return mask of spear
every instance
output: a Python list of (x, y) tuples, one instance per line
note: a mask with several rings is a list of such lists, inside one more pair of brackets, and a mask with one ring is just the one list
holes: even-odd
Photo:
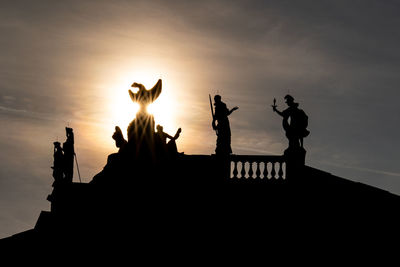
[(82, 183), (81, 177), (80, 174), (78, 162), (76, 153), (74, 151), (75, 160), (77, 168), (79, 179), (80, 183)]
[(212, 123), (212, 127), (217, 133), (217, 129), (215, 123), (215, 117), (213, 107), (211, 96), (209, 93), (209, 97), (211, 112), (213, 120)]

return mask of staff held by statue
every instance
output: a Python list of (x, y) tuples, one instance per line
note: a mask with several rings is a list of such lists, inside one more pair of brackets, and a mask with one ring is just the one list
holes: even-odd
[(211, 111), (212, 117), (213, 118), (212, 123), (212, 127), (216, 132), (217, 136), (218, 134), (218, 132), (216, 124), (216, 120), (213, 107), (212, 99), (210, 94), (209, 93), (209, 98)]
[(276, 98), (273, 99), (273, 104), (272, 106), (275, 110), (277, 107), (276, 102)]

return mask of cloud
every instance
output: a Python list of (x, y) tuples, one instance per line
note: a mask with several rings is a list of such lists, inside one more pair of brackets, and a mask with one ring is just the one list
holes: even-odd
[(17, 113), (19, 114), (28, 112), (26, 110), (16, 109), (6, 107), (2, 106), (0, 106), (0, 111), (13, 113)]

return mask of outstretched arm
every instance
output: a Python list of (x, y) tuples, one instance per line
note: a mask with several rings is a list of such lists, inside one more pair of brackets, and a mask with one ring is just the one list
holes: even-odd
[(140, 89), (138, 90), (145, 90), (145, 86), (142, 84), (134, 82), (131, 86), (131, 87), (135, 87)]
[(173, 137), (167, 133), (163, 132), (163, 135), (167, 138), (171, 139), (171, 140), (175, 138)]
[(278, 110), (277, 110), (276, 106), (273, 105), (272, 108), (273, 106), (273, 111), (277, 113), (279, 115), (283, 117), (283, 112), (281, 112)]
[(133, 93), (132, 90), (128, 90), (130, 96), (133, 102), (137, 102), (140, 94), (138, 93), (142, 91), (142, 93), (145, 89), (144, 85), (140, 84), (135, 82), (136, 83), (134, 83), (130, 86), (133, 87), (139, 88), (139, 91), (137, 93)]
[(180, 129), (182, 128), (179, 128), (176, 133), (174, 137), (172, 138), (175, 140), (178, 138), (182, 130)]
[(181, 128), (179, 128), (176, 133), (175, 136), (172, 136), (167, 133), (163, 132), (163, 135), (167, 138), (171, 139), (172, 140), (176, 140), (179, 136), (181, 132)]
[(228, 113), (229, 116), (233, 111), (234, 111), (240, 108), (236, 106), (235, 107), (231, 109)]

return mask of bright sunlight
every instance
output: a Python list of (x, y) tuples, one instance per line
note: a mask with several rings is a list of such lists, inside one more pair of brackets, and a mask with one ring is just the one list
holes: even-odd
[(154, 103), (150, 104), (147, 108), (148, 112), (154, 115), (156, 125), (159, 124), (163, 126), (165, 130), (176, 132), (176, 124), (174, 118), (174, 106), (176, 106), (171, 95), (172, 95), (170, 90), (171, 86), (168, 80), (156, 75), (151, 74), (151, 71), (145, 71), (133, 71), (129, 73), (121, 74), (117, 80), (113, 82), (109, 97), (111, 114), (112, 128), (117, 125), (120, 127), (124, 134), (130, 122), (134, 119), (136, 114), (139, 109), (139, 105), (131, 100), (128, 91), (129, 89), (137, 93), (137, 88), (130, 87), (133, 82), (141, 83), (148, 89), (152, 88), (160, 78), (163, 80), (162, 91), (160, 95)]

